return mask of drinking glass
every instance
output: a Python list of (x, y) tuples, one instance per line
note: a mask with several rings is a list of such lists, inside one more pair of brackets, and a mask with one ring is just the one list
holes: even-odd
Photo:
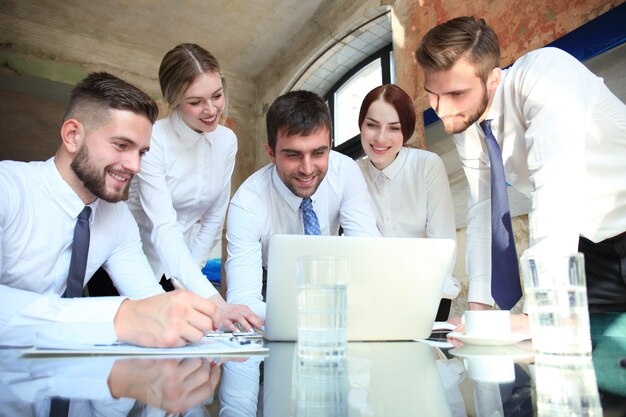
[(348, 260), (344, 257), (300, 257), (296, 260), (297, 268), (298, 302), (298, 353), (301, 358), (312, 360), (316, 359), (323, 360), (344, 357), (347, 343), (347, 286)]
[(521, 260), (524, 279), (525, 301), (527, 306), (534, 349), (537, 353), (579, 355), (591, 355), (591, 341), (584, 266), (584, 258), (582, 254), (578, 253), (568, 256), (524, 256)]

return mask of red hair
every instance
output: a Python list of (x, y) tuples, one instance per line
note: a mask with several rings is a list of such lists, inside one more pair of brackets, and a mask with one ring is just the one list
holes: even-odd
[(360, 130), (369, 109), (372, 103), (380, 98), (394, 107), (398, 115), (403, 136), (403, 144), (406, 143), (413, 134), (415, 129), (416, 116), (413, 101), (406, 92), (394, 84), (385, 84), (371, 90), (364, 98), (360, 109), (358, 121)]

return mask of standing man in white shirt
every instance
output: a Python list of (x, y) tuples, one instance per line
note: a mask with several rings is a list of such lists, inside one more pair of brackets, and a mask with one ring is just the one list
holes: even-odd
[[(591, 312), (606, 311), (626, 311), (626, 117), (626, 106), (610, 92), (603, 82), (572, 56), (556, 48), (542, 48), (522, 56), (508, 70), (499, 69), (500, 50), (497, 35), (483, 20), (472, 17), (459, 17), (436, 26), (427, 33), (417, 48), (416, 57), (425, 74), (425, 87), (432, 107), (440, 117), (447, 132), (452, 134), (469, 183), (469, 197), (466, 257), (470, 282), (469, 309), (491, 308), (494, 303), (490, 289), (491, 275), (490, 238), (490, 166), (484, 132), (478, 122), (491, 119), (491, 129), (501, 151), (506, 179), (512, 186), (531, 198), (532, 206), (529, 216), (530, 239), (527, 254), (568, 254), (580, 251), (585, 257), (589, 307)], [(514, 318), (514, 327), (523, 328), (527, 325), (526, 315)]]
[(263, 268), (267, 266), (268, 243), (272, 234), (306, 234), (300, 207), (304, 200), (310, 198), (322, 235), (337, 235), (341, 225), (346, 236), (380, 236), (371, 207), (366, 184), (355, 161), (348, 157), (331, 150), (331, 120), (328, 107), (320, 97), (309, 91), (293, 91), (277, 98), (269, 108), (266, 118), (268, 142), (265, 147), (271, 163), (257, 171), (244, 182), (231, 200), (227, 221), (228, 257), (226, 264), (227, 285), (227, 302), (247, 305), (264, 320), (265, 304), (263, 300)]
[[(155, 278), (142, 249), (137, 226), (128, 208), (121, 200), (131, 178), (139, 171), (141, 157), (149, 148), (151, 130), (158, 113), (156, 103), (141, 90), (108, 73), (92, 73), (73, 89), (61, 129), (61, 143), (55, 156), (44, 162), (0, 161), (0, 242), (0, 297), (3, 301), (0, 311), (0, 345), (30, 346), (36, 341), (59, 343), (109, 344), (119, 341), (150, 347), (174, 347), (197, 341), (213, 329), (213, 321), (219, 319), (215, 306), (209, 301), (185, 290), (164, 294)], [(92, 211), (88, 221), (90, 234), (84, 282), (102, 265), (123, 297), (77, 298), (61, 298), (66, 290), (77, 216), (84, 211)]]

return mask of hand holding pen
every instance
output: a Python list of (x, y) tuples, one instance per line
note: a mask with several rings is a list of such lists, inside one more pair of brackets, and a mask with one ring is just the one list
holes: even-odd
[[(244, 305), (228, 304), (218, 293), (213, 296), (209, 297), (209, 301), (213, 302), (216, 306), (220, 315), (214, 318), (214, 326), (219, 330), (234, 332), (253, 332), (256, 330), (264, 329), (264, 323), (248, 306)], [(169, 278), (176, 289), (187, 289), (179, 278), (173, 277)]]
[(146, 347), (158, 347), (162, 348), (177, 347), (200, 341), (205, 335), (215, 328), (215, 319), (219, 319), (219, 311), (213, 303), (206, 299), (188, 291), (173, 291), (142, 299), (125, 299), (120, 305), (114, 319), (114, 325), (117, 337), (119, 341)]

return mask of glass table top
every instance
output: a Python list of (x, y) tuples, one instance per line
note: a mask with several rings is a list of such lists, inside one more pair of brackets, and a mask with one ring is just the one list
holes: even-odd
[(20, 350), (0, 348), (0, 416), (49, 416), (51, 398), (70, 398), (70, 416), (157, 416), (174, 415), (197, 416), (487, 416), (623, 416), (626, 409), (626, 370), (617, 363), (626, 353), (626, 337), (605, 337), (594, 340), (593, 357), (566, 357), (534, 355), (529, 341), (510, 346), (462, 346), (455, 348), (441, 348), (419, 342), (385, 342), (349, 343), (346, 357), (340, 360), (310, 361), (298, 357), (295, 343), (268, 343), (269, 350), (266, 354), (249, 356), (189, 357), (22, 356)]

